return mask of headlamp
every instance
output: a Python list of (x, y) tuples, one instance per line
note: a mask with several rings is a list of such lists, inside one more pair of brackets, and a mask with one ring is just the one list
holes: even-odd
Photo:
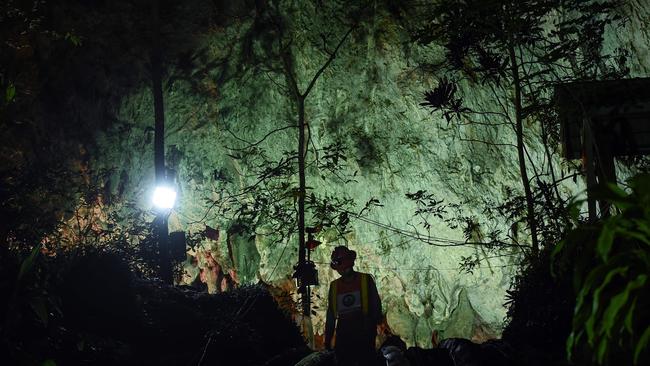
[(331, 259), (330, 266), (333, 270), (334, 269), (342, 263), (344, 259), (344, 257), (334, 257), (332, 258)]

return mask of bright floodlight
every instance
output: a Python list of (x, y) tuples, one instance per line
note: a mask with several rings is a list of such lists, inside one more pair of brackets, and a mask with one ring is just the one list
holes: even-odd
[(158, 186), (155, 190), (153, 196), (153, 204), (157, 207), (161, 209), (171, 209), (174, 205), (176, 197), (176, 191), (168, 186)]

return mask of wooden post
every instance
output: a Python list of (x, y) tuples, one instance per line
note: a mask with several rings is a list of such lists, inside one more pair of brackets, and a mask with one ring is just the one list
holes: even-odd
[[(594, 152), (596, 156), (595, 162), (596, 174), (599, 184), (616, 183), (616, 176), (614, 158), (612, 151), (612, 142), (610, 137), (606, 135), (606, 130), (602, 130), (594, 135), (596, 135)], [(604, 218), (610, 216), (611, 212), (610, 211), (611, 205), (608, 201), (600, 200), (598, 201), (599, 211), (599, 217)]]
[(597, 185), (595, 172), (593, 148), (594, 140), (593, 131), (591, 125), (591, 120), (588, 116), (584, 116), (582, 126), (582, 144), (584, 156), (583, 157), (583, 165), (586, 171), (587, 183), (587, 197), (589, 220), (591, 222), (595, 222), (597, 217), (596, 214), (596, 203), (593, 197), (593, 188)]

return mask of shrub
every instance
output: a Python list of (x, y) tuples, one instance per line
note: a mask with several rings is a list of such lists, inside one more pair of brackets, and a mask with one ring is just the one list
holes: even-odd
[(553, 254), (559, 265), (571, 263), (574, 269), (574, 287), (577, 295), (571, 332), (566, 343), (567, 355), (575, 360), (587, 362), (590, 358), (600, 364), (644, 364), (647, 360), (647, 345), (650, 338), (650, 317), (647, 311), (650, 307), (650, 290), (648, 280), (650, 269), (650, 174), (641, 174), (627, 181), (632, 193), (627, 193), (613, 184), (601, 187), (598, 193), (599, 198), (612, 204), (619, 213), (598, 222), (580, 224), (557, 246)]

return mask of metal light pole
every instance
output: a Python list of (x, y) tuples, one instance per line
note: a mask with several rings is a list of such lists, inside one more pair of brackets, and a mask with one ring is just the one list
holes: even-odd
[[(157, 193), (166, 191), (158, 191), (159, 189), (167, 184), (165, 161), (164, 140), (164, 109), (162, 87), (162, 68), (159, 27), (159, 17), (158, 0), (152, 0), (152, 31), (153, 35), (151, 57), (151, 66), (152, 88), (154, 103), (155, 126), (154, 147), (155, 181), (157, 187)], [(173, 276), (169, 243), (168, 226), (167, 218), (169, 214), (169, 210), (173, 205), (173, 199), (170, 207), (159, 206), (155, 223), (155, 230), (159, 246), (161, 278), (165, 283), (173, 285)]]
[(175, 190), (169, 186), (163, 185), (157, 185), (154, 193), (153, 202), (156, 209), (156, 216), (154, 229), (158, 244), (160, 258), (160, 277), (166, 284), (173, 285), (173, 280), (172, 260), (170, 240), (168, 230), (168, 217), (174, 204), (176, 196)]

